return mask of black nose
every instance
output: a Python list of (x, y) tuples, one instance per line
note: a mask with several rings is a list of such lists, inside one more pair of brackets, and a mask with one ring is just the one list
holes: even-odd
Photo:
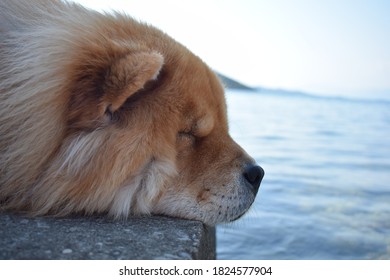
[(245, 179), (250, 183), (253, 188), (254, 195), (255, 194), (257, 194), (262, 178), (263, 180), (264, 174), (264, 170), (259, 166), (255, 165), (251, 165), (247, 167), (246, 168), (243, 174)]

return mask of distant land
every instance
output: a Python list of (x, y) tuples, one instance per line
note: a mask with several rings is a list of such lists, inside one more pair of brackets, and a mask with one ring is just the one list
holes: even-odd
[(262, 92), (269, 94), (285, 95), (298, 96), (312, 96), (311, 94), (302, 92), (300, 91), (296, 91), (280, 89), (276, 89), (260, 87), (251, 87), (237, 81), (224, 75), (217, 72), (218, 77), (220, 78), (224, 86), (228, 89), (249, 90), (251, 91)]
[(219, 73), (217, 73), (218, 77), (219, 77), (226, 88), (231, 89), (251, 90), (257, 90), (257, 89), (250, 87), (241, 83), (226, 76)]
[(217, 72), (218, 77), (220, 78), (225, 88), (230, 89), (243, 90), (254, 91), (262, 93), (279, 95), (300, 96), (313, 96), (313, 95), (306, 93), (298, 91), (294, 91), (281, 89), (275, 89), (259, 87), (251, 87), (237, 81), (224, 75)]
[[(217, 74), (226, 88), (226, 89), (241, 90), (251, 91), (263, 94), (272, 95), (284, 96), (297, 97), (322, 98), (328, 99), (349, 100), (364, 101), (385, 102), (389, 102), (390, 99), (385, 97), (371, 96), (358, 96), (354, 97), (348, 96), (331, 96), (333, 95), (326, 96), (318, 94), (314, 94), (301, 91), (280, 89), (276, 88), (255, 87), (251, 87), (226, 76), (217, 72)], [(390, 90), (389, 93), (390, 96)]]

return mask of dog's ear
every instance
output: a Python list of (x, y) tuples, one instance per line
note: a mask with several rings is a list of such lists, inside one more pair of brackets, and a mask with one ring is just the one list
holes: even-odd
[(146, 82), (156, 79), (162, 67), (164, 60), (161, 54), (154, 52), (138, 52), (126, 56), (115, 61), (108, 70), (106, 76), (103, 90), (104, 92), (99, 105), (99, 109), (100, 113), (110, 112), (112, 113), (119, 109), (127, 99), (136, 92), (143, 88)]
[(76, 78), (76, 84), (72, 91), (69, 116), (68, 121), (71, 129), (83, 129), (94, 128), (108, 124), (112, 116), (125, 102), (129, 97), (143, 88), (147, 82), (157, 78), (164, 63), (164, 59), (162, 55), (153, 51), (137, 51), (118, 57), (102, 59), (103, 58), (89, 60), (88, 67), (81, 69), (79, 77)]

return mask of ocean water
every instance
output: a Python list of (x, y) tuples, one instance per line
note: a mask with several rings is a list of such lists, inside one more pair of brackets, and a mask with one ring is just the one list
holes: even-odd
[(260, 92), (228, 91), (227, 96), (230, 130), (234, 139), (264, 168), (266, 173), (255, 202), (249, 212), (241, 219), (231, 224), (217, 226), (217, 259), (390, 259), (390, 102), (380, 101), (312, 97)]

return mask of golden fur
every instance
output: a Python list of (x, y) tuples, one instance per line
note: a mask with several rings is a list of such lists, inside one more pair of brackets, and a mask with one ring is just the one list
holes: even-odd
[(232, 221), (245, 213), (252, 203), (263, 174), (259, 167), (249, 177), (245, 170), (254, 166), (254, 161), (229, 137), (223, 89), (217, 77), (200, 59), (162, 32), (148, 25), (140, 23), (123, 14), (101, 14), (72, 3), (48, 0), (1, 0), (0, 6), (0, 202), (4, 210), (26, 212), (33, 215), (67, 215), (71, 213), (108, 213), (117, 218), (135, 214), (161, 214), (200, 220), (208, 224)]

